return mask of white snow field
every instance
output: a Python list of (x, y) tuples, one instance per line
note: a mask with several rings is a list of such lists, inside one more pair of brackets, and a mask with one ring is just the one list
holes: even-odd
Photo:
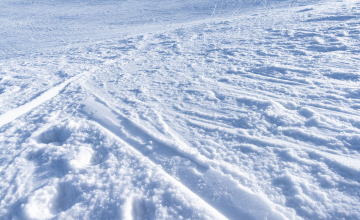
[(257, 220), (270, 219), (360, 219), (360, 0), (259, 1), (223, 0), (28, 0), (0, 0), (0, 219), (210, 219)]

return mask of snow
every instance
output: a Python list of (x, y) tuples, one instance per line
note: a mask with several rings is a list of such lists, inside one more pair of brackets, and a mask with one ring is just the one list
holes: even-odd
[(360, 19), (360, 2), (355, 0), (297, 1), (198, 1), (78, 0), (31, 0), (2, 0), (0, 7), (0, 219), (360, 219), (360, 85)]
[(57, 95), (70, 83), (77, 78), (81, 77), (81, 73), (77, 76), (69, 79), (59, 85), (57, 85), (47, 91), (43, 93), (38, 97), (17, 108), (8, 111), (2, 115), (0, 117), (0, 127), (10, 122), (11, 122), (22, 115), (23, 115), (47, 101)]

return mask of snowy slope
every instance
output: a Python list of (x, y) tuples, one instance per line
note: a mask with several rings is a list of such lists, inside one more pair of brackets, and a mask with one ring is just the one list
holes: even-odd
[(5, 0), (0, 3), (0, 51), (0, 219), (360, 219), (360, 2), (351, 0), (314, 2), (179, 1), (139, 1), (53, 0), (15, 1)]
[(130, 34), (143, 34), (151, 31), (169, 29), (176, 25), (197, 20), (231, 15), (238, 15), (247, 10), (253, 10), (253, 6), (264, 5), (270, 6), (274, 5), (285, 4), (281, 1), (251, 0), (211, 0), (169, 0), (163, 1), (155, 0), (41, 0), (1, 0), (0, 5), (0, 58), (7, 58), (35, 52), (42, 53), (55, 50), (61, 50), (65, 47), (72, 46), (77, 43), (82, 44), (87, 44), (107, 39), (121, 39)]

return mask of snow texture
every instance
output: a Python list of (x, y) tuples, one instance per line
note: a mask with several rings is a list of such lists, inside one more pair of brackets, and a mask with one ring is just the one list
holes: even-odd
[(360, 0), (297, 1), (279, 0), (213, 0), (164, 0), (1, 0), (0, 8), (0, 219), (213, 219), (255, 220), (270, 219), (360, 219)]

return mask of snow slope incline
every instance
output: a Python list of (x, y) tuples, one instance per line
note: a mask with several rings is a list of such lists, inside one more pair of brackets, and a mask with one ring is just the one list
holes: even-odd
[[(275, 6), (283, 4), (283, 1), (274, 0), (268, 1), (262, 0), (190, 0), (69, 0), (1, 0), (0, 5), (0, 58), (7, 58), (21, 56), (35, 52), (42, 53), (57, 50), (76, 44), (95, 42), (100, 40), (117, 38), (127, 36), (131, 34), (139, 34), (150, 31), (159, 30), (179, 25), (185, 22), (231, 15), (237, 15), (256, 6)], [(293, 4), (305, 4), (306, 0)]]
[[(133, 18), (130, 13), (124, 15), (124, 22), (139, 21), (132, 34), (116, 35), (116, 31), (96, 34), (97, 40), (89, 41), (75, 32), (68, 32), (67, 42), (76, 42), (65, 46), (48, 38), (57, 47), (32, 53), (21, 50), (0, 60), (0, 219), (264, 219), (359, 219), (360, 189), (360, 40), (360, 1), (337, 1), (275, 4), (266, 8), (254, 8), (250, 11), (231, 11), (227, 5), (208, 7), (211, 12), (203, 19), (202, 9), (192, 10), (193, 16), (176, 22), (176, 16), (183, 16), (187, 5), (176, 1), (159, 8), (158, 20), (166, 9), (179, 7), (181, 12), (168, 21), (160, 21), (158, 26)], [(102, 10), (97, 1), (75, 1), (87, 6), (81, 12), (92, 12), (90, 5), (94, 4)], [(228, 11), (222, 16), (216, 16), (216, 10)], [(152, 1), (145, 1), (146, 9), (153, 7)], [(86, 25), (100, 27), (90, 22), (83, 20)], [(107, 8), (115, 1), (104, 1)], [(1, 42), (18, 40), (5, 37)], [(205, 1), (198, 1), (199, 5), (207, 6)], [(67, 23), (53, 22), (60, 27)], [(131, 4), (125, 0), (117, 4)], [(75, 2), (69, 1), (65, 8)], [(106, 21), (100, 16), (98, 21)], [(25, 48), (31, 50), (30, 43)]]

